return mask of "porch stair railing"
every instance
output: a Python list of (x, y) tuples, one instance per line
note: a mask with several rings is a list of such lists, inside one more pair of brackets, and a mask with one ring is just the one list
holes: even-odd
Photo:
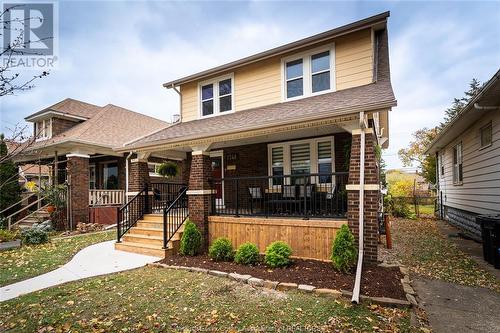
[(122, 236), (129, 230), (136, 225), (137, 221), (141, 219), (144, 215), (148, 213), (149, 207), (149, 186), (146, 185), (145, 187), (118, 210), (117, 225), (117, 242), (120, 242)]
[(167, 249), (170, 241), (174, 236), (189, 216), (188, 202), (188, 198), (187, 194), (188, 186), (183, 186), (180, 190), (177, 196), (168, 206), (164, 208), (163, 215), (163, 248)]
[[(46, 208), (46, 204), (42, 206), (42, 202), (47, 198), (44, 196), (23, 207), (10, 215), (5, 217), (5, 220), (7, 220), (7, 229), (9, 230), (20, 223), (33, 215), (38, 212)], [(19, 214), (36, 205), (38, 208), (33, 212), (32, 212), (20, 219), (15, 221), (16, 222), (12, 222)], [(28, 198), (26, 198), (23, 198), (17, 203), (13, 205), (2, 211), (3, 212), (7, 211), (7, 210), (16, 206)], [(33, 195), (28, 196), (30, 197)]]

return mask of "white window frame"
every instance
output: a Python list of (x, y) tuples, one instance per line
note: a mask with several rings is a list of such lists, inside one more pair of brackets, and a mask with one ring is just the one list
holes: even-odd
[[(291, 101), (327, 93), (336, 91), (336, 84), (335, 75), (336, 71), (335, 64), (335, 43), (329, 43), (329, 44), (310, 50), (289, 56), (281, 59), (281, 97), (282, 102)], [(313, 93), (312, 90), (312, 65), (311, 58), (312, 56), (326, 51), (330, 51), (330, 89), (325, 90)], [(287, 81), (286, 74), (286, 64), (292, 61), (302, 59), (303, 67), (303, 95), (290, 98), (287, 98), (287, 94), (286, 85)]]
[[(235, 89), (234, 73), (229, 74), (201, 82), (198, 83), (198, 118), (200, 119), (233, 113), (235, 110)], [(231, 110), (220, 112), (220, 97), (229, 96), (229, 94), (221, 96), (219, 96), (219, 82), (227, 79), (231, 79)], [(213, 85), (213, 114), (209, 115), (203, 115), (202, 100), (202, 87), (211, 84)]]
[[(493, 142), (493, 126), (492, 121), (490, 121), (480, 128), (479, 133), (479, 142), (480, 150), (483, 149), (487, 148), (491, 146)], [(489, 144), (483, 145), (482, 138), (482, 134), (484, 129), (488, 127), (492, 128), (491, 129), (491, 140)]]
[[(325, 137), (321, 137), (309, 139), (289, 141), (270, 144), (268, 144), (268, 175), (272, 177), (272, 149), (276, 147), (283, 147), (283, 173), (285, 177), (284, 185), (288, 185), (290, 183), (291, 169), (291, 154), (290, 147), (296, 144), (309, 143), (310, 147), (310, 171), (312, 175), (318, 173), (318, 142), (331, 140), (331, 153), (332, 173), (335, 173), (335, 147), (334, 136), (327, 136)], [(311, 183), (315, 185), (317, 177), (313, 177)], [(271, 181), (269, 185), (275, 187), (280, 185), (273, 185)], [(335, 184), (335, 177), (332, 177), (333, 184)], [(330, 183), (321, 183), (325, 185)]]
[[(153, 162), (148, 162), (148, 172), (150, 177), (162, 177), (157, 171), (158, 167), (162, 164), (161, 163)], [(154, 166), (154, 172), (149, 172), (149, 166)]]
[[(52, 118), (47, 118), (49, 119), (44, 119), (35, 123), (36, 130), (36, 134), (37, 136), (35, 140), (38, 141), (49, 139), (52, 137)], [(42, 123), (42, 128), (38, 128), (38, 123)]]
[[(453, 146), (452, 153), (452, 177), (453, 185), (462, 185), (463, 183), (463, 145), (461, 141)], [(460, 164), (462, 167), (462, 180), (459, 179), (460, 169)], [(454, 159), (455, 157), (455, 149), (457, 149), (457, 162), (456, 165)], [(459, 151), (458, 147), (460, 147)]]

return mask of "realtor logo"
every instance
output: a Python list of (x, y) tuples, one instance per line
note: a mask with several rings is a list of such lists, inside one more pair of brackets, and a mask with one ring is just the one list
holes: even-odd
[(57, 59), (55, 46), (57, 30), (56, 23), (56, 3), (37, 3), (10, 2), (3, 3), (2, 10), (3, 13), (1, 19), (3, 27), (2, 35), (3, 43), (3, 63), (8, 57), (9, 66), (34, 68), (49, 67), (54, 67), (54, 63)]

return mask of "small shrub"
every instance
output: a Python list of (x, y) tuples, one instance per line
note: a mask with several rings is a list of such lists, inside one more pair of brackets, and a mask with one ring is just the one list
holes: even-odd
[(354, 241), (354, 237), (347, 225), (343, 225), (337, 233), (332, 246), (332, 254), (331, 258), (334, 268), (342, 272), (348, 272), (355, 263), (357, 258), (357, 250)]
[(200, 246), (201, 244), (202, 238), (201, 234), (196, 225), (192, 222), (188, 220), (186, 223), (182, 237), (179, 252), (184, 255), (194, 256), (199, 253)]
[(232, 245), (230, 240), (222, 237), (215, 240), (210, 247), (208, 253), (209, 257), (216, 261), (230, 261), (233, 259), (234, 253)]
[(3, 242), (8, 242), (13, 241), (20, 238), (18, 232), (0, 229), (0, 243)]
[(248, 265), (254, 265), (258, 263), (260, 259), (258, 247), (255, 244), (248, 242), (241, 245), (240, 246), (237, 251), (235, 257), (235, 262), (239, 264)]
[(401, 200), (393, 200), (392, 207), (392, 215), (395, 217), (407, 218), (411, 218), (412, 214), (412, 212), (408, 204), (405, 202)]
[(22, 231), (21, 235), (22, 237), (22, 243), (27, 245), (34, 244), (41, 244), (46, 243), (49, 241), (49, 237), (47, 232), (43, 230), (41, 230), (37, 228), (33, 228)]
[(291, 262), (289, 258), (292, 253), (292, 250), (288, 244), (282, 241), (275, 241), (266, 248), (264, 261), (267, 265), (273, 268), (280, 267), (284, 267), (288, 266)]

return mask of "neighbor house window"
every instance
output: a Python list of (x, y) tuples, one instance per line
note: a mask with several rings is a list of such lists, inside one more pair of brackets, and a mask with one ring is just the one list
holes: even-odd
[(233, 111), (234, 107), (233, 88), (233, 81), (232, 76), (213, 80), (210, 82), (204, 83), (200, 85), (200, 113), (201, 117), (211, 116), (228, 112)]
[(35, 123), (36, 131), (36, 139), (39, 140), (47, 139), (51, 137), (52, 131), (52, 123), (51, 119), (46, 119)]
[[(333, 150), (334, 144), (333, 137), (324, 137), (320, 138), (274, 143), (268, 145), (269, 166), (269, 175), (276, 176), (285, 175), (284, 180), (281, 177), (272, 179), (271, 185), (293, 184), (312, 183), (330, 183), (334, 182), (331, 175), (334, 171), (334, 161)], [(321, 174), (318, 176), (313, 176), (309, 177), (310, 174)]]
[[(283, 176), (284, 174), (284, 170), (283, 159), (284, 161), (283, 147), (276, 147), (271, 149), (271, 175), (274, 176)], [(273, 178), (272, 184), (275, 185), (282, 185), (283, 183), (283, 178), (279, 177), (280, 178)]]
[(310, 96), (316, 94), (324, 92), (332, 91), (334, 86), (334, 47), (333, 46), (307, 52), (293, 58), (287, 58), (283, 60), (284, 72), (284, 100)]
[(463, 158), (462, 143), (458, 143), (453, 149), (453, 183), (456, 184), (462, 184), (463, 178), (463, 166), (462, 164)]
[(483, 148), (491, 145), (492, 143), (492, 124), (490, 121), (490, 123), (480, 129), (480, 147)]

